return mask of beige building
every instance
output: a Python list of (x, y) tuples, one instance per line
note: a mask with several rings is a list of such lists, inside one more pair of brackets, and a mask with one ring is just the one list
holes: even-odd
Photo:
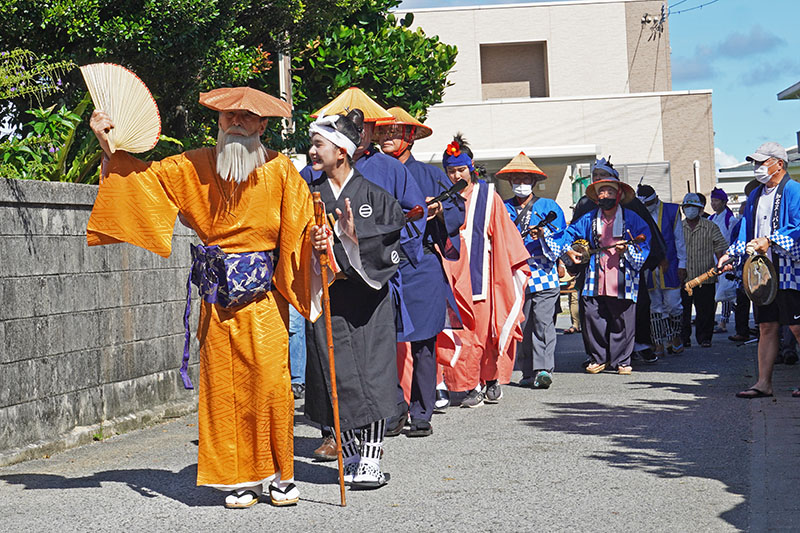
[[(609, 154), (624, 179), (635, 186), (643, 176), (665, 200), (680, 199), (689, 188), (708, 192), (715, 182), (711, 90), (671, 91), (668, 21), (659, 26), (661, 1), (576, 0), (554, 2), (414, 10), (414, 23), (430, 35), (438, 35), (443, 42), (456, 45), (459, 52), (443, 102), (429, 109), (426, 124), (433, 127), (434, 135), (415, 144), (415, 157), (439, 165), (442, 151), (455, 133), (461, 131), (470, 143), (477, 159), (493, 174), (521, 150), (530, 156), (549, 176), (538, 195), (554, 198), (566, 209), (582, 193), (591, 161)], [(500, 193), (510, 196), (510, 189), (501, 186)]]

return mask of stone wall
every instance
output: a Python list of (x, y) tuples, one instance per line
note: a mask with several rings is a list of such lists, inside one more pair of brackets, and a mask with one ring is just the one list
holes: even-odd
[[(194, 409), (197, 401), (193, 391), (184, 390), (178, 373), (184, 340), (183, 325), (189, 258), (188, 244), (196, 239), (191, 231), (176, 223), (172, 257), (167, 259), (127, 244), (87, 247), (86, 228), (97, 186), (0, 179), (0, 387), (0, 466), (40, 456)], [(192, 354), (196, 354), (195, 329), (197, 306), (192, 315)], [(196, 384), (196, 355), (190, 373)]]

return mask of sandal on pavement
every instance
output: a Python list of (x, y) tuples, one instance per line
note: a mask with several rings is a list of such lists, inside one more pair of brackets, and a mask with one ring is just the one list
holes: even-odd
[(225, 500), (225, 507), (229, 509), (241, 509), (248, 508), (254, 505), (258, 502), (260, 495), (260, 489), (257, 493), (254, 489), (247, 489), (243, 490), (236, 490), (229, 493)]
[(770, 397), (773, 397), (773, 394), (769, 394), (762, 391), (758, 389), (752, 387), (742, 391), (736, 393), (736, 398), (750, 399)]
[(385, 485), (390, 480), (390, 475), (382, 472), (378, 466), (369, 463), (361, 462), (351, 484), (351, 489), (376, 489)]
[(297, 504), (299, 500), (299, 491), (294, 483), (290, 483), (283, 489), (271, 484), (269, 488), (270, 500), (273, 506), (288, 506)]
[(606, 369), (606, 364), (590, 363), (586, 368), (586, 372), (592, 374), (596, 374), (601, 372)]
[(631, 366), (627, 366), (620, 365), (617, 369), (617, 373), (620, 375), (631, 375), (632, 373), (632, 368)]

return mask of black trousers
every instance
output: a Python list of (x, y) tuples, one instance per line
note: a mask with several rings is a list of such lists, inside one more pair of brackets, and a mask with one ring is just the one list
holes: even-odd
[(712, 338), (715, 318), (715, 307), (716, 307), (715, 296), (716, 284), (704, 284), (694, 289), (691, 297), (682, 287), (681, 292), (683, 311), (682, 338), (684, 345), (690, 341), (691, 333), (691, 322), (692, 304), (694, 304), (696, 314), (695, 321), (695, 337), (698, 344), (706, 342), (711, 342)]
[(411, 420), (421, 420), (430, 421), (432, 417), (436, 396), (437, 374), (437, 365), (435, 349), (436, 337), (420, 341), (414, 341), (410, 343), (413, 362), (412, 381), (410, 395), (410, 406), (406, 405), (402, 386), (398, 383), (398, 402), (403, 413), (408, 409)]
[(749, 337), (750, 335), (749, 325), (751, 302), (747, 296), (743, 288), (739, 287), (736, 292), (736, 300), (734, 313), (735, 323), (735, 330), (737, 335), (745, 337)]
[(651, 302), (644, 273), (644, 270), (640, 271), (639, 289), (637, 297), (635, 316), (635, 322), (636, 326), (635, 333), (635, 342), (637, 343), (650, 345), (653, 344), (651, 332), (651, 321), (650, 312)]

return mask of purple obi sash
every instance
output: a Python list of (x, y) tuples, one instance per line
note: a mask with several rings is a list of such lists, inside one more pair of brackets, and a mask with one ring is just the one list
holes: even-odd
[(207, 302), (229, 308), (244, 305), (262, 296), (272, 289), (272, 277), (274, 269), (272, 251), (239, 253), (226, 253), (218, 246), (190, 245), (192, 257), (191, 271), (187, 283), (187, 300), (184, 317), (185, 335), (184, 350), (180, 374), (186, 389), (194, 389), (188, 375), (189, 348), (190, 336), (189, 319), (191, 308), (191, 284), (197, 285), (200, 296)]

